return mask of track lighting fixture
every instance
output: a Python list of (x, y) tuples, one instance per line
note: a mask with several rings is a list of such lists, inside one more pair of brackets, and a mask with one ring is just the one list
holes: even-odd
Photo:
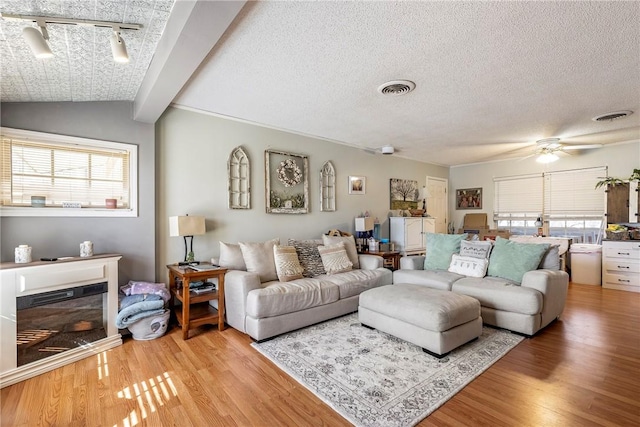
[(143, 27), (139, 24), (131, 24), (103, 21), (82, 20), (78, 19), (35, 16), (20, 15), (16, 15), (1, 13), (0, 17), (9, 20), (17, 20), (30, 21), (36, 23), (40, 29), (40, 31), (34, 27), (25, 27), (23, 30), (23, 36), (34, 54), (38, 58), (48, 58), (54, 56), (47, 42), (49, 39), (46, 24), (56, 24), (79, 25), (111, 28), (113, 32), (110, 37), (110, 43), (114, 61), (122, 63), (129, 62), (129, 57), (127, 52), (125, 43), (121, 35), (121, 30), (137, 30)]
[(33, 27), (27, 27), (23, 28), (23, 36), (35, 56), (40, 59), (53, 57), (53, 54), (47, 42), (49, 38), (45, 21), (36, 21), (41, 31)]

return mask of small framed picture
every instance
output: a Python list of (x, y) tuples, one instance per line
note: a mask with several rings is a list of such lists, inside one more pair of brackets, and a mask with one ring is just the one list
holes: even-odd
[(366, 194), (366, 177), (362, 176), (349, 176), (349, 194), (354, 195), (362, 195)]
[(469, 209), (482, 209), (482, 188), (473, 188), (469, 189), (456, 189), (456, 209), (460, 210)]

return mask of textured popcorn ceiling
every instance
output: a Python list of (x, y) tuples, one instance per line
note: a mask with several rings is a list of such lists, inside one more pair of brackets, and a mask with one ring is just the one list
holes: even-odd
[[(519, 158), (531, 154), (536, 140), (556, 136), (568, 143), (610, 143), (640, 139), (640, 2), (523, 2), (448, 1), (444, 2), (259, 2), (248, 5), (181, 94), (174, 100), (175, 104), (324, 138), (355, 146), (377, 148), (389, 143), (400, 149), (398, 156), (451, 165), (505, 158)], [(385, 97), (376, 91), (383, 82), (405, 78), (416, 82), (416, 89), (405, 96)], [(592, 122), (591, 117), (614, 110), (632, 110), (636, 113), (625, 119), (602, 123)]]
[[(0, 0), (0, 11), (15, 14), (45, 15), (143, 24), (143, 30), (122, 32), (132, 61), (126, 65), (113, 62), (109, 44), (109, 29), (48, 25), (55, 58), (37, 61), (20, 35), (24, 24), (0, 20), (1, 97), (3, 102), (135, 100), (134, 119), (153, 123), (172, 100), (173, 104), (372, 150), (390, 144), (399, 149), (395, 155), (444, 165), (454, 165), (500, 159), (517, 159), (532, 154), (537, 139), (559, 137), (566, 144), (604, 144), (640, 140), (640, 1), (443, 1), (270, 1), (246, 2), (147, 0)], [(416, 82), (416, 90), (404, 96), (386, 97), (377, 92), (378, 85), (401, 78)], [(591, 121), (593, 116), (617, 110), (631, 110), (636, 113), (625, 119), (601, 123)], [(158, 41), (166, 25), (174, 39)]]
[(26, 21), (0, 20), (0, 54), (2, 61), (0, 96), (3, 102), (94, 101), (133, 100), (146, 73), (172, 8), (174, 0), (118, 0), (110, 1), (88, 0), (3, 0), (0, 4), (1, 13), (55, 17), (142, 24), (142, 30), (121, 30), (130, 59), (128, 63), (116, 63), (113, 59), (109, 42), (112, 29), (75, 25), (47, 24), (50, 39), (49, 44), (54, 54), (52, 59), (36, 59), (22, 36), (23, 26), (34, 25)]

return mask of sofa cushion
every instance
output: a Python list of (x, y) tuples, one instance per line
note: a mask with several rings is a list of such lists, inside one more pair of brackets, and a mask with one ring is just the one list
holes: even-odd
[(274, 256), (277, 275), (278, 279), (282, 282), (285, 282), (302, 278), (303, 269), (299, 262), (295, 248), (291, 246), (282, 246), (276, 245), (274, 248)]
[(466, 276), (477, 277), (481, 278), (485, 276), (487, 271), (488, 263), (488, 259), (468, 256), (462, 256), (454, 253), (448, 271)]
[(288, 244), (296, 249), (299, 261), (303, 269), (303, 276), (311, 278), (320, 275), (326, 274), (318, 248), (318, 247), (323, 245), (322, 240), (301, 240), (289, 239)]
[(277, 279), (277, 275), (274, 256), (274, 246), (279, 243), (279, 239), (274, 239), (264, 242), (239, 242), (239, 243), (248, 272), (255, 273), (259, 275), (261, 282), (265, 282)]
[(228, 243), (220, 241), (220, 254), (218, 262), (219, 265), (230, 270), (239, 270), (246, 271), (246, 265), (239, 244)]
[(424, 267), (425, 270), (448, 270), (453, 253), (459, 253), (461, 241), (467, 237), (467, 234), (448, 234), (426, 233), (426, 255)]
[(317, 278), (334, 284), (338, 286), (340, 294), (340, 299), (343, 299), (358, 295), (365, 290), (383, 285), (392, 283), (388, 278), (391, 272), (387, 269), (379, 268), (380, 269), (367, 270), (357, 269), (338, 274), (331, 275), (319, 276)]
[(411, 283), (426, 286), (430, 288), (444, 290), (451, 290), (451, 287), (454, 282), (464, 277), (463, 275), (439, 270), (417, 270), (401, 269), (393, 271), (393, 283)]
[(271, 317), (294, 312), (334, 302), (339, 299), (339, 289), (335, 284), (314, 278), (303, 278), (284, 283), (280, 282), (274, 282), (266, 283), (264, 288), (250, 291), (247, 296), (246, 312), (249, 317), (260, 318)]
[(476, 241), (462, 240), (460, 246), (460, 250), (459, 255), (469, 257), (481, 258), (488, 259), (493, 245), (491, 241)]
[(560, 270), (561, 266), (559, 252), (559, 245), (553, 243), (545, 253), (537, 269)]
[(491, 253), (488, 271), (488, 275), (512, 280), (518, 283), (521, 283), (523, 275), (528, 271), (537, 269), (550, 244), (528, 244), (511, 241), (497, 236), (494, 247)]
[(498, 310), (519, 313), (527, 315), (535, 315), (542, 312), (543, 304), (543, 297), (542, 293), (534, 289), (520, 286), (515, 282), (501, 278), (491, 277), (486, 277), (482, 278), (462, 278), (452, 284), (452, 291), (461, 294), (472, 297), (480, 301), (482, 307), (492, 308)]
[(356, 245), (355, 240), (353, 236), (335, 236), (323, 235), (322, 237), (324, 246), (334, 245), (343, 242), (349, 259), (352, 263), (352, 268), (356, 269), (360, 268), (358, 254)]
[(335, 245), (323, 246), (318, 247), (318, 248), (323, 264), (325, 270), (328, 275), (340, 273), (352, 270), (353, 265), (348, 256), (343, 241)]

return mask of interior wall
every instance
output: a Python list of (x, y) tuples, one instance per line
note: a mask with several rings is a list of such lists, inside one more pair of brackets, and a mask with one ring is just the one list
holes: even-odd
[(119, 264), (119, 281), (121, 285), (131, 280), (151, 281), (155, 279), (155, 132), (154, 125), (132, 121), (132, 102), (53, 102), (49, 103), (1, 103), (1, 125), (5, 127), (134, 144), (138, 145), (138, 194), (138, 217), (128, 218), (40, 217), (1, 217), (0, 222), (0, 251), (3, 262), (14, 261), (14, 248), (20, 244), (29, 244), (33, 249), (33, 260), (43, 257), (79, 256), (79, 243), (88, 240), (94, 242), (94, 253), (116, 253), (124, 255)]
[[(479, 164), (451, 167), (450, 172), (450, 211), (456, 230), (462, 226), (465, 213), (487, 212), (490, 227), (495, 227), (492, 221), (494, 198), (494, 187), (493, 178), (520, 175), (603, 166), (607, 166), (609, 176), (626, 178), (630, 176), (634, 168), (640, 168), (640, 140), (629, 143), (608, 145), (598, 149), (587, 150), (570, 156), (562, 156), (558, 161), (545, 165), (536, 162), (534, 157), (521, 160), (511, 160)], [(483, 193), (483, 200), (482, 209), (456, 210), (455, 199), (455, 189), (476, 188), (482, 187)]]
[[(423, 185), (427, 176), (448, 178), (448, 168), (380, 154), (369, 154), (359, 149), (314, 138), (176, 108), (169, 108), (157, 123), (156, 131), (158, 143), (157, 164), (157, 206), (158, 278), (166, 279), (166, 264), (182, 260), (185, 254), (182, 238), (168, 236), (168, 220), (170, 216), (189, 214), (206, 216), (207, 234), (194, 237), (194, 252), (197, 260), (206, 260), (219, 255), (219, 242), (260, 241), (277, 237), (284, 243), (290, 238), (318, 238), (330, 228), (354, 232), (354, 218), (365, 211), (380, 219), (382, 237), (388, 237), (389, 228), (387, 218), (390, 210), (389, 179), (396, 178), (416, 180)], [(309, 156), (309, 184), (310, 214), (268, 214), (265, 210), (265, 176), (264, 153), (267, 148)], [(227, 160), (232, 150), (238, 146), (243, 147), (251, 162), (251, 210), (228, 209)], [(330, 160), (336, 169), (336, 212), (319, 212), (319, 175), (322, 165)], [(348, 179), (349, 175), (366, 176), (366, 195), (348, 195)]]

